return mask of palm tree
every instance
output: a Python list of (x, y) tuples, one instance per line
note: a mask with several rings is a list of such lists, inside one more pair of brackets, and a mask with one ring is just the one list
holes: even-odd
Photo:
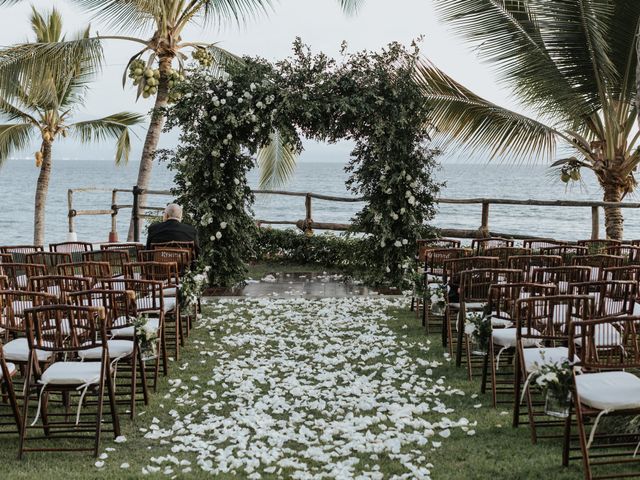
[[(87, 85), (96, 72), (94, 52), (90, 49), (78, 48), (63, 58), (62, 62), (51, 60), (49, 69), (43, 68), (33, 77), (6, 75), (2, 83), (4, 88), (0, 89), (0, 114), (8, 123), (0, 125), (0, 164), (6, 160), (14, 151), (27, 148), (33, 139), (41, 141), (40, 149), (35, 153), (36, 165), (40, 168), (35, 197), (34, 234), (34, 245), (43, 245), (45, 237), (45, 208), (52, 165), (52, 148), (56, 139), (72, 134), (82, 142), (89, 142), (110, 139), (116, 140), (116, 164), (127, 162), (130, 150), (130, 127), (143, 121), (144, 117), (136, 113), (122, 112), (98, 119), (71, 123), (72, 114), (82, 105), (87, 89)], [(44, 16), (32, 9), (31, 24), (38, 44), (47, 44), (66, 41), (62, 34), (62, 18), (55, 8)], [(0, 53), (0, 57), (5, 58), (17, 52), (14, 48)], [(90, 37), (87, 28), (76, 40)]]
[[(558, 147), (569, 147), (574, 155), (556, 161), (552, 166), (561, 171), (563, 180), (578, 179), (580, 169), (592, 170), (602, 188), (604, 202), (619, 202), (637, 186), (633, 174), (640, 160), (639, 135), (635, 123), (637, 115), (635, 73), (637, 63), (636, 40), (640, 17), (640, 3), (636, 0), (524, 0), (516, 1), (480, 0), (434, 0), (444, 21), (452, 25), (496, 71), (501, 81), (513, 91), (521, 103), (533, 111), (533, 116), (526, 116), (487, 101), (454, 80), (428, 61), (423, 62), (416, 74), (427, 99), (433, 106), (431, 121), (438, 131), (434, 134), (446, 144), (462, 146), (470, 153), (489, 152), (492, 157), (552, 159)], [(609, 238), (621, 239), (623, 235), (623, 216), (619, 207), (609, 206), (604, 208), (606, 233)]]

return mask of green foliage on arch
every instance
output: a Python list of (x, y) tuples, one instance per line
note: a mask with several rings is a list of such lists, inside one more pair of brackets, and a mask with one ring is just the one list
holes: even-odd
[(250, 257), (256, 230), (251, 215), (253, 196), (246, 182), (247, 171), (255, 166), (257, 153), (276, 138), (295, 154), (302, 150), (301, 136), (328, 142), (350, 139), (356, 143), (346, 170), (351, 174), (346, 186), (353, 194), (364, 197), (366, 204), (353, 220), (353, 232), (364, 232), (359, 263), (367, 266), (365, 280), (373, 284), (402, 285), (413, 263), (415, 240), (432, 233), (428, 223), (435, 214), (436, 197), (441, 185), (432, 180), (437, 152), (428, 147), (428, 107), (412, 77), (419, 54), (415, 44), (410, 50), (395, 42), (380, 52), (343, 53), (340, 62), (321, 54), (314, 54), (298, 40), (291, 58), (272, 64), (262, 59), (244, 58), (242, 62), (228, 66), (226, 73), (216, 78), (204, 70), (190, 71), (182, 87), (182, 98), (169, 110), (167, 128), (181, 127), (180, 145), (173, 151), (160, 153), (176, 174), (176, 198), (200, 229), (205, 263), (213, 266), (210, 279), (214, 285), (228, 286), (243, 279), (246, 272), (244, 261)]

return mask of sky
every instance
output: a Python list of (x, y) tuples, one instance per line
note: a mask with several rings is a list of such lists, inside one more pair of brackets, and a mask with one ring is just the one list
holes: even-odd
[[(452, 77), (489, 100), (519, 110), (507, 91), (496, 87), (496, 80), (486, 65), (482, 65), (467, 45), (438, 20), (432, 0), (365, 0), (360, 10), (354, 15), (347, 15), (340, 9), (338, 0), (274, 0), (273, 11), (247, 21), (245, 25), (218, 25), (205, 29), (195, 26), (185, 31), (182, 38), (217, 43), (222, 47), (240, 55), (260, 56), (273, 61), (289, 56), (294, 39), (298, 36), (315, 51), (337, 56), (342, 40), (347, 41), (350, 51), (378, 50), (394, 40), (406, 44), (423, 35), (422, 53)], [(74, 117), (79, 120), (99, 117), (120, 111), (129, 110), (147, 113), (152, 106), (151, 100), (135, 101), (135, 89), (129, 84), (123, 90), (122, 75), (127, 61), (139, 49), (135, 43), (113, 40), (105, 43), (105, 65), (103, 71), (93, 84), (85, 105)], [(62, 0), (35, 0), (10, 7), (3, 7), (0, 17), (0, 47), (30, 39), (29, 12), (32, 4), (39, 10), (47, 10), (54, 6), (62, 12), (66, 32), (77, 32), (91, 22), (92, 31), (105, 35), (115, 33), (93, 20), (70, 1)], [(113, 158), (114, 147), (108, 143), (81, 147), (71, 139), (55, 144), (54, 158), (109, 160)], [(350, 148), (348, 144), (333, 146), (306, 142), (302, 160), (333, 161), (347, 161)], [(145, 129), (139, 127), (133, 145), (131, 159), (139, 159)], [(177, 133), (163, 135), (160, 146), (171, 147), (177, 143)], [(33, 157), (36, 145), (18, 154), (14, 157)]]

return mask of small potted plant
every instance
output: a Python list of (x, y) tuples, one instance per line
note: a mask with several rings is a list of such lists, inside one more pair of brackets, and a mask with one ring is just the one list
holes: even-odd
[(533, 379), (536, 385), (540, 387), (545, 395), (545, 405), (544, 410), (547, 415), (559, 418), (568, 418), (572, 399), (571, 390), (571, 385), (573, 373), (572, 367), (569, 361), (566, 360), (561, 363), (544, 363), (540, 366), (536, 365), (537, 369)]
[(133, 323), (135, 333), (141, 353), (142, 359), (147, 360), (157, 357), (158, 330), (157, 326), (151, 323), (147, 315), (142, 315), (135, 319)]
[(470, 340), (471, 346), (471, 353), (475, 355), (487, 355), (489, 348), (489, 343), (491, 340), (492, 330), (491, 317), (486, 313), (484, 307), (482, 311), (466, 312), (464, 331)]

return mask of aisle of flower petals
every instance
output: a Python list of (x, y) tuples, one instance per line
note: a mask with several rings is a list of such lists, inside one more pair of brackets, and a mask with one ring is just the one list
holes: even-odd
[(151, 458), (142, 473), (205, 471), (212, 474), (227, 474), (241, 478), (427, 479), (431, 473), (430, 453), (458, 429), (462, 435), (474, 435), (473, 424), (465, 418), (458, 418), (446, 402), (453, 395), (464, 395), (461, 391), (448, 387), (445, 379), (438, 376), (439, 359), (432, 358), (427, 342), (420, 343), (404, 340), (389, 330), (387, 309), (406, 306), (406, 300), (363, 297), (314, 299), (261, 299), (219, 300), (209, 305), (197, 328), (208, 330), (209, 340), (196, 342), (207, 377), (189, 376), (190, 366), (184, 363), (170, 381), (172, 388), (163, 401), (173, 423), (152, 419), (145, 437), (161, 445), (171, 444), (172, 455)]

